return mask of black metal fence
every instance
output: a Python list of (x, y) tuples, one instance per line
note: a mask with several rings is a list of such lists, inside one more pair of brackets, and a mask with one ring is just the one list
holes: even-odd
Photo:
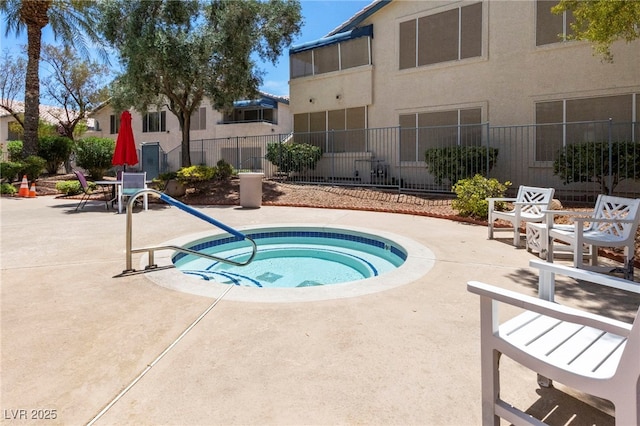
[[(237, 137), (191, 141), (191, 164), (215, 165), (219, 160), (225, 160), (237, 170), (262, 171), (267, 178), (278, 178), (302, 183), (371, 186), (409, 192), (451, 193), (453, 184), (461, 178), (469, 177), (476, 173), (510, 183), (511, 193), (521, 184), (556, 188), (556, 197), (563, 201), (591, 201), (601, 193), (630, 197), (640, 197), (640, 123), (617, 123), (602, 121), (512, 126), (492, 126), (485, 124), (407, 128), (398, 127)], [(164, 171), (176, 171), (180, 166), (180, 147), (165, 155)], [(301, 143), (309, 149), (302, 154), (298, 153)], [(315, 162), (313, 152), (320, 153)]]

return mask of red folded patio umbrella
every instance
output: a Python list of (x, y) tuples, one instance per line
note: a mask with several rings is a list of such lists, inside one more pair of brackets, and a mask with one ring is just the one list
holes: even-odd
[(112, 165), (123, 165), (125, 172), (127, 164), (131, 166), (138, 163), (138, 157), (131, 124), (132, 119), (129, 111), (123, 111), (120, 120), (120, 127), (112, 160)]

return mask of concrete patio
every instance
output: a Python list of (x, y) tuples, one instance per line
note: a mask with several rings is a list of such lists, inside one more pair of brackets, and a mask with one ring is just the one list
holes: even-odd
[[(435, 254), (435, 266), (420, 279), (393, 289), (369, 295), (315, 302), (269, 303), (238, 302), (224, 296), (218, 300), (165, 289), (153, 283), (145, 274), (113, 278), (125, 268), (125, 216), (105, 210), (104, 203), (91, 203), (76, 213), (76, 201), (43, 196), (34, 199), (1, 197), (1, 333), (1, 413), (3, 424), (43, 424), (35, 417), (56, 414), (46, 424), (149, 425), (268, 424), (361, 424), (480, 425), (479, 299), (466, 291), (466, 281), (478, 280), (530, 294), (537, 294), (537, 273), (527, 265), (536, 256), (509, 244), (510, 238), (488, 241), (486, 227), (418, 216), (357, 211), (279, 207), (244, 209), (237, 207), (204, 207), (199, 210), (232, 227), (284, 223), (304, 223), (351, 226), (394, 233), (411, 239), (429, 248)], [(503, 398), (553, 425), (614, 425), (612, 405), (561, 387), (538, 389), (535, 374), (506, 359), (502, 360)], [(212, 229), (210, 225), (166, 204), (152, 204), (149, 210), (134, 212), (134, 247), (156, 245), (171, 239)], [(640, 298), (559, 280), (556, 299), (631, 321)], [(138, 268), (140, 256), (134, 257), (134, 266)], [(505, 309), (505, 317), (515, 313)]]

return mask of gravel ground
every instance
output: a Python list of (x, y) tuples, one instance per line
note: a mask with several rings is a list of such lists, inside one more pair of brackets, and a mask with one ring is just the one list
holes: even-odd
[[(263, 205), (348, 209), (400, 213), (442, 218), (478, 224), (486, 226), (487, 221), (459, 216), (451, 206), (451, 198), (432, 196), (434, 195), (400, 193), (396, 190), (372, 189), (353, 186), (307, 185), (263, 180)], [(190, 191), (184, 196), (177, 199), (191, 205), (239, 205), (239, 178), (221, 182), (214, 182), (197, 192)], [(60, 180), (72, 180), (76, 177), (72, 175), (59, 175), (52, 178), (38, 179), (37, 195), (60, 195), (55, 189), (55, 183)], [(636, 237), (636, 248), (635, 265), (640, 268), (640, 228)], [(569, 218), (559, 218), (559, 223), (569, 223)]]

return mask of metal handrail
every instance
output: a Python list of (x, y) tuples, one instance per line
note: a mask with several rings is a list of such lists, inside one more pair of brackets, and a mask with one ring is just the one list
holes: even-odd
[[(149, 257), (148, 264), (144, 271), (157, 268), (154, 262), (154, 255), (155, 251), (164, 250), (173, 250), (237, 266), (246, 266), (253, 260), (257, 252), (257, 246), (254, 240), (246, 235), (175, 199), (162, 192), (152, 189), (140, 189), (130, 197), (127, 203), (126, 208), (127, 219), (126, 222), (126, 268), (119, 276), (128, 275), (139, 272), (132, 268), (132, 254), (147, 252)], [(153, 193), (159, 195), (160, 199), (227, 232), (232, 235), (239, 238), (248, 240), (252, 245), (252, 255), (244, 262), (238, 262), (228, 259), (222, 258), (182, 247), (171, 245), (132, 249), (132, 218), (133, 204), (138, 197), (148, 193)]]

